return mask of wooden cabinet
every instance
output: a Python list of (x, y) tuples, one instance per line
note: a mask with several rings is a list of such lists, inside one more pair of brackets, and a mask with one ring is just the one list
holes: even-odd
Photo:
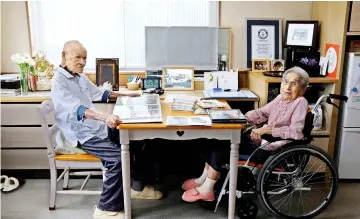
[[(47, 156), (47, 150), (45, 144), (43, 133), (37, 113), (37, 108), (40, 104), (40, 102), (34, 102), (30, 103), (1, 103), (1, 119), (2, 123), (1, 132), (1, 166), (3, 170), (18, 169), (49, 169), (49, 164)], [(106, 113), (111, 114), (115, 105), (113, 104), (94, 103), (95, 107), (100, 111)], [(53, 113), (48, 116), (47, 120), (51, 125), (55, 120)]]
[(353, 1), (352, 3), (349, 25), (349, 32), (360, 32), (360, 2), (358, 1)]

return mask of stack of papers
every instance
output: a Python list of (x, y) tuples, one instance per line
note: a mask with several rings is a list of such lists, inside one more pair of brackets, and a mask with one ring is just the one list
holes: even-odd
[(205, 98), (257, 98), (257, 97), (254, 93), (249, 90), (242, 90), (236, 91), (238, 90), (222, 91), (213, 91), (203, 90), (204, 99)]
[(226, 104), (223, 103), (217, 100), (201, 100), (196, 104), (198, 105), (204, 109), (217, 108), (221, 108), (226, 107)]
[(13, 96), (20, 95), (21, 93), (20, 89), (1, 89), (1, 95), (8, 96)]
[(194, 111), (196, 108), (196, 104), (201, 98), (202, 97), (192, 96), (177, 96), (173, 99), (172, 106), (172, 110), (187, 111)]
[(169, 126), (211, 126), (212, 124), (210, 117), (206, 116), (189, 116), (191, 117), (185, 116), (168, 116), (166, 125)]
[(114, 108), (113, 114), (119, 116), (120, 120), (124, 123), (141, 123), (162, 122), (163, 120), (160, 99), (158, 94), (152, 94), (148, 95), (145, 95), (137, 97), (121, 96), (117, 98), (116, 104)]

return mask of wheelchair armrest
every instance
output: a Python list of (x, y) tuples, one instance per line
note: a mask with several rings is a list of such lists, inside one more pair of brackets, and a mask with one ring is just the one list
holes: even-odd
[(273, 142), (279, 141), (286, 140), (294, 141), (294, 139), (285, 139), (278, 137), (274, 137), (270, 134), (265, 134), (261, 135), (261, 138), (267, 141), (272, 143)]

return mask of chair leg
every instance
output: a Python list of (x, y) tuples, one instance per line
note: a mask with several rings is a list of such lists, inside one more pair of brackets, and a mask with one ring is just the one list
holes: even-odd
[(51, 159), (50, 162), (50, 181), (51, 185), (50, 194), (50, 199), (49, 210), (55, 210), (56, 193), (57, 181), (57, 171), (56, 167), (55, 160)]
[(68, 170), (64, 175), (63, 186), (63, 190), (68, 190), (69, 189), (68, 185), (70, 173), (70, 167)]
[(222, 187), (221, 191), (220, 191), (216, 206), (214, 212), (216, 212), (219, 205), (221, 201), (222, 197), (222, 196), (226, 194), (226, 186), (228, 183), (230, 175), (230, 170), (229, 170), (225, 180)]

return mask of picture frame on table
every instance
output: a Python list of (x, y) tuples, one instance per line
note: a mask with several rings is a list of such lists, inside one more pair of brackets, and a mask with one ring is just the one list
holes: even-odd
[(252, 67), (252, 60), (257, 59), (267, 59), (271, 60), (282, 59), (282, 19), (251, 18), (245, 18), (245, 67), (251, 69)]
[(162, 88), (165, 90), (194, 90), (194, 67), (163, 67), (162, 76)]
[(266, 59), (253, 59), (252, 62), (252, 72), (263, 72), (270, 71), (270, 60)]
[(105, 82), (109, 82), (112, 86), (112, 88), (115, 92), (119, 90), (119, 58), (96, 58), (96, 85), (99, 86), (103, 85)]
[(284, 46), (288, 48), (292, 47), (301, 48), (317, 49), (318, 47), (319, 29), (319, 21), (309, 20), (301, 21), (303, 20), (296, 20), (290, 21), (286, 21), (286, 22)]

